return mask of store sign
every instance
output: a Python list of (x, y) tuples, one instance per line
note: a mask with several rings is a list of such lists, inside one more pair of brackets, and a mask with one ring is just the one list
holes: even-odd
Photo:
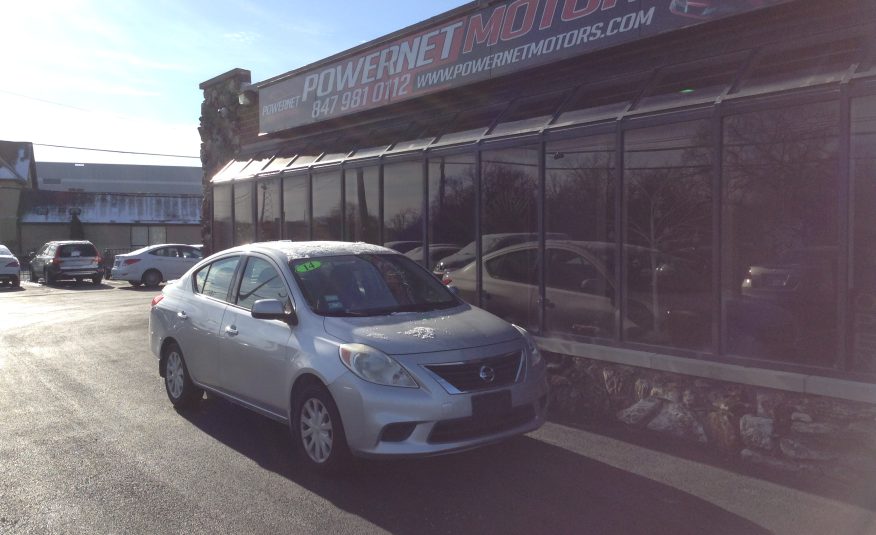
[(305, 71), (259, 88), (260, 132), (270, 133), (341, 116), (504, 75), (684, 27), (757, 9), (789, 0), (507, 0), (379, 46), (352, 57)]

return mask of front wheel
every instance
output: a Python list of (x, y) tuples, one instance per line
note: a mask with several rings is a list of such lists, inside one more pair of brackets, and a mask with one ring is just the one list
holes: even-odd
[(102, 281), (102, 277), (100, 276), (96, 276), (98, 277), (93, 277), (91, 280), (93, 285), (98, 286), (96, 285), (100, 285)]
[(55, 278), (50, 275), (49, 274), (48, 270), (44, 269), (44, 274), (43, 276), (45, 285), (52, 285), (56, 283)]
[(351, 458), (339, 412), (333, 398), (326, 389), (318, 385), (311, 385), (304, 388), (296, 398), (291, 425), (293, 437), (296, 447), (300, 448), (301, 458), (316, 470), (329, 473), (337, 472), (347, 467)]
[(165, 385), (168, 396), (172, 404), (178, 409), (182, 409), (194, 406), (203, 396), (203, 390), (194, 385), (190, 378), (181, 350), (177, 344), (173, 343), (166, 348), (165, 379)]
[(11, 286), (14, 287), (20, 287), (20, 281), (19, 277), (13, 277), (11, 281)]

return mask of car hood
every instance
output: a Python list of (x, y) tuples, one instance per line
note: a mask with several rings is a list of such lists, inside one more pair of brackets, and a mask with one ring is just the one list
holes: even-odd
[(5, 263), (12, 262), (10, 261), (16, 260), (17, 262), (17, 258), (13, 255), (0, 254), (0, 262), (6, 262), (3, 264), (5, 267)]
[(398, 313), (382, 316), (354, 317), (325, 317), (324, 326), (327, 333), (345, 342), (365, 344), (391, 355), (446, 351), (495, 344), (520, 338), (519, 332), (507, 322), (483, 310), (466, 305), (450, 309), (427, 312)]

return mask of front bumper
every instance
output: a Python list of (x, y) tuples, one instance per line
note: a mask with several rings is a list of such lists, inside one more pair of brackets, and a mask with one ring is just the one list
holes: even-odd
[[(543, 363), (537, 367), (529, 368), (521, 381), (501, 388), (470, 393), (450, 394), (436, 382), (425, 381), (421, 375), (416, 376), (422, 387), (415, 389), (383, 386), (365, 382), (348, 372), (329, 386), (342, 418), (348, 444), (353, 454), (359, 457), (416, 457), (436, 455), (469, 449), (492, 443), (535, 430), (543, 425), (546, 419), (548, 391), (545, 368)], [(505, 390), (510, 393), (511, 403), (510, 410), (489, 418), (474, 418), (472, 412), (472, 397)]]

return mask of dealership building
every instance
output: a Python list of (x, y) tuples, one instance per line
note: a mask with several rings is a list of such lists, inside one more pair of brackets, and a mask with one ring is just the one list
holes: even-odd
[(462, 265), (424, 260), (427, 268), (469, 280), (468, 301), (531, 330), (550, 357), (553, 411), (572, 420), (614, 419), (690, 441), (772, 468), (849, 475), (876, 467), (876, 2), (872, 0), (480, 0), (307, 66), (255, 83), (247, 70), (235, 69), (203, 83), (201, 134), (207, 196), (207, 244), (213, 251), (248, 242), (281, 239), (420, 243), (426, 250), (458, 246)]

